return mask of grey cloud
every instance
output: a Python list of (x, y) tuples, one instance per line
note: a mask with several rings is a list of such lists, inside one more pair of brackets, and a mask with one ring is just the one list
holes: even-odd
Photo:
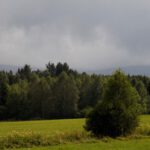
[(149, 28), (150, 24), (150, 2), (146, 0), (116, 0), (112, 1), (106, 0), (75, 0), (30, 0), (0, 0), (0, 63), (5, 64), (20, 64), (29, 63), (34, 66), (41, 67), (50, 60), (55, 62), (60, 61), (66, 61), (73, 67), (77, 69), (81, 68), (86, 70), (95, 69), (134, 65), (150, 65), (149, 59), (150, 55), (149, 48), (150, 50), (150, 32)]

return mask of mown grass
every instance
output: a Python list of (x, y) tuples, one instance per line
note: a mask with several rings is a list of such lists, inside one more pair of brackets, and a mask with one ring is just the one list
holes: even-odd
[[(140, 116), (140, 125), (132, 135), (127, 137), (120, 137), (117, 139), (111, 139), (106, 137), (102, 139), (97, 139), (92, 136), (84, 130), (83, 126), (85, 122), (85, 119), (68, 119), (62, 120), (40, 121), (36, 121), (14, 122), (1, 122), (0, 125), (0, 149), (7, 148), (15, 148), (44, 146), (44, 147), (48, 146), (57, 150), (60, 146), (61, 148), (62, 149), (68, 149), (72, 146), (75, 147), (81, 144), (81, 148), (86, 147), (87, 143), (94, 144), (96, 147), (98, 144), (98, 147), (103, 146), (105, 147), (106, 143), (109, 150), (109, 144), (111, 147), (111, 142), (113, 146), (113, 147), (118, 146), (118, 150), (120, 150), (119, 147), (119, 143), (122, 144), (121, 148), (125, 142), (126, 143), (130, 145), (130, 141), (134, 141), (131, 143), (136, 143), (134, 142), (138, 141), (141, 143), (146, 141), (150, 141), (150, 115), (144, 116)], [(78, 145), (74, 145), (75, 142)], [(57, 147), (51, 147), (55, 145)], [(104, 149), (103, 147), (102, 150)]]

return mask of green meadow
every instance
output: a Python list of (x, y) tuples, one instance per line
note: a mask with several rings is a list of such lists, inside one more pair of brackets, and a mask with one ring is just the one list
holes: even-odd
[[(0, 143), (0, 145), (3, 145), (10, 149), (17, 148), (20, 150), (76, 150), (82, 150), (86, 149), (95, 150), (101, 149), (102, 150), (150, 150), (150, 115), (144, 115), (139, 118), (140, 123), (139, 126), (133, 134), (132, 136), (126, 137), (122, 137), (115, 139), (108, 138), (98, 139), (93, 138), (95, 137), (91, 137), (85, 132), (83, 127), (85, 123), (85, 119), (75, 119), (53, 120), (30, 121), (8, 122), (0, 122), (0, 135), (1, 139), (7, 139), (2, 141), (5, 143)], [(30, 144), (26, 143), (30, 141)], [(43, 141), (40, 143), (41, 139)]]
[[(150, 139), (142, 139), (140, 140), (131, 140), (125, 141), (115, 140), (108, 142), (89, 143), (75, 144), (58, 145), (58, 146), (45, 147), (28, 149), (29, 150), (149, 150), (150, 148)], [(18, 149), (21, 150), (28, 150), (26, 149)]]
[(83, 130), (83, 126), (85, 122), (85, 119), (65, 119), (63, 120), (53, 120), (35, 121), (28, 121), (10, 122), (1, 122), (0, 125), (0, 136), (5, 136), (9, 134), (14, 131), (21, 132), (25, 132), (30, 131), (38, 133), (44, 135), (52, 135), (56, 133), (62, 132), (66, 132), (81, 131)]

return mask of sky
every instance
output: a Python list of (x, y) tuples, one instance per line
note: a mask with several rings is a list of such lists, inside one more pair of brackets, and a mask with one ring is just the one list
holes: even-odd
[(12, 65), (16, 65), (18, 66), (26, 64), (36, 67), (44, 67), (49, 61), (54, 63), (61, 62), (67, 62), (73, 69), (92, 70), (97, 70), (115, 67), (145, 65), (150, 65), (150, 0), (0, 0), (0, 64)]

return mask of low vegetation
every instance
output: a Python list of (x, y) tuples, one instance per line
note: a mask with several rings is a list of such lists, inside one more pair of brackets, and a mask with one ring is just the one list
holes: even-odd
[[(1, 122), (0, 125), (0, 129), (4, 128), (3, 129), (3, 132), (0, 132), (0, 147), (1, 149), (8, 148), (22, 148), (42, 146), (47, 147), (47, 146), (51, 146), (60, 145), (57, 147), (69, 147), (70, 143), (74, 148), (78, 147), (78, 143), (79, 144), (83, 144), (84, 147), (89, 142), (92, 146), (95, 142), (96, 145), (100, 147), (104, 147), (105, 143), (109, 144), (113, 143), (117, 146), (117, 143), (121, 143), (125, 142), (130, 141), (142, 140), (144, 143), (144, 139), (146, 140), (150, 139), (150, 116), (148, 115), (143, 115), (145, 116), (140, 116), (140, 123), (132, 135), (124, 137), (119, 137), (115, 139), (109, 138), (110, 137), (96, 138), (94, 137), (89, 133), (84, 130), (83, 127), (85, 123), (85, 119), (70, 119), (62, 120), (40, 121), (36, 121), (14, 122)], [(7, 126), (4, 125), (7, 124)], [(62, 145), (65, 144), (64, 146)], [(94, 149), (95, 145), (93, 148)]]
[(60, 132), (52, 136), (48, 136), (36, 133), (27, 131), (28, 132), (15, 132), (15, 131), (5, 137), (1, 138), (0, 141), (0, 149), (9, 148), (18, 148), (27, 147), (25, 148), (36, 146), (50, 146), (64, 144), (72, 143), (76, 143), (89, 142), (96, 141), (96, 140), (91, 138), (89, 134), (86, 132)]

